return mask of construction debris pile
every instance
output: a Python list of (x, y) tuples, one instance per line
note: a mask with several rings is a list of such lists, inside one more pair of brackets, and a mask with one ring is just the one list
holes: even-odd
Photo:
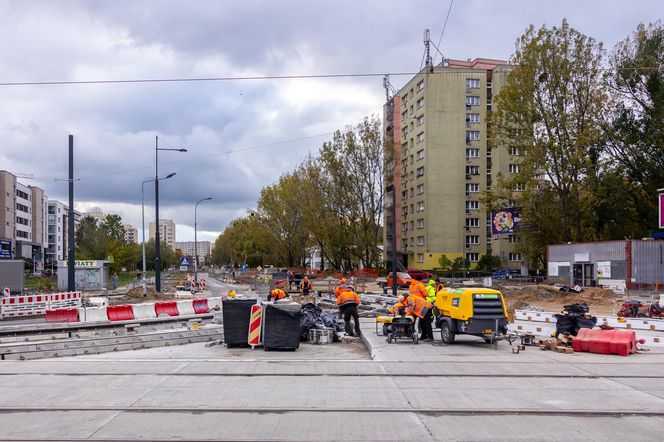
[(564, 290), (563, 286), (540, 284), (538, 285), (514, 286), (507, 286), (498, 288), (505, 296), (508, 311), (520, 310), (530, 306), (538, 307), (546, 311), (560, 311), (566, 304), (585, 303), (597, 314), (612, 314), (620, 304), (622, 297), (611, 290), (597, 287), (584, 288), (581, 292), (577, 293)]
[(559, 314), (554, 315), (556, 319), (556, 336), (567, 334), (576, 336), (580, 328), (593, 328), (597, 322), (597, 318), (589, 314), (589, 306), (585, 303), (575, 303), (575, 304), (564, 305), (563, 311)]

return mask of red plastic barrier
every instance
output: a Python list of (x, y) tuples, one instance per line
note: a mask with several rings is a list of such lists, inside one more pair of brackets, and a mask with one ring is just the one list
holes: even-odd
[(209, 311), (208, 301), (207, 298), (196, 298), (198, 299), (193, 299), (193, 308), (196, 314), (208, 313)]
[(157, 318), (163, 315), (174, 316), (179, 316), (179, 312), (175, 300), (170, 302), (161, 302), (155, 303), (155, 311)]
[(581, 328), (572, 342), (575, 351), (585, 351), (593, 353), (606, 354), (615, 354), (625, 356), (636, 352), (636, 334), (634, 331), (622, 330), (608, 330)]
[(63, 308), (65, 309), (46, 310), (46, 322), (79, 322), (78, 316), (78, 312), (77, 308)]
[(107, 306), (107, 316), (110, 321), (114, 321), (135, 320), (133, 310), (131, 305), (118, 305), (114, 306)]

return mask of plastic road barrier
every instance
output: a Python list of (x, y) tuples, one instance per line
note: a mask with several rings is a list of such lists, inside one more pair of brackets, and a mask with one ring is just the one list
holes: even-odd
[(79, 321), (84, 322), (104, 322), (108, 321), (107, 309), (104, 305), (104, 307), (78, 307), (79, 317)]
[[(170, 301), (168, 302), (159, 302), (154, 304), (154, 309), (157, 317), (164, 316), (179, 316), (177, 305), (175, 301)], [(190, 300), (186, 302), (191, 302)]]
[(155, 310), (154, 304), (150, 303), (145, 303), (143, 304), (133, 304), (132, 307), (134, 318), (139, 320), (148, 319), (153, 319), (157, 317)]
[(78, 312), (77, 308), (64, 308), (66, 309), (46, 310), (45, 315), (46, 322), (78, 322)]
[(208, 303), (208, 299), (206, 298), (199, 298), (197, 299), (193, 299), (192, 304), (193, 309), (195, 314), (199, 314), (208, 313), (210, 309)]
[(609, 330), (580, 328), (577, 336), (573, 339), (572, 344), (575, 351), (585, 351), (593, 353), (606, 354), (616, 354), (626, 356), (636, 352), (636, 334), (634, 331), (618, 330)]
[(177, 308), (178, 314), (184, 316), (194, 315), (197, 313), (194, 311), (193, 304), (193, 300), (187, 300), (183, 301), (176, 301)]
[(135, 320), (133, 310), (131, 305), (118, 305), (116, 306), (111, 306), (107, 307), (107, 312), (108, 320), (112, 321)]
[(251, 308), (249, 328), (248, 339), (248, 344), (252, 346), (252, 350), (255, 346), (260, 345), (261, 328), (262, 314), (263, 308), (258, 304), (254, 304)]

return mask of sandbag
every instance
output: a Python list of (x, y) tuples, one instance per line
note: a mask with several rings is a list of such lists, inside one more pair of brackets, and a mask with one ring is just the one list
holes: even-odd
[(560, 314), (555, 314), (556, 321), (556, 336), (566, 333), (575, 334), (576, 322), (575, 317), (570, 315)]
[(583, 303), (578, 303), (566, 305), (564, 305), (564, 311), (568, 312), (570, 314), (575, 314), (579, 315), (584, 314), (589, 312), (589, 308), (587, 304), (585, 302)]

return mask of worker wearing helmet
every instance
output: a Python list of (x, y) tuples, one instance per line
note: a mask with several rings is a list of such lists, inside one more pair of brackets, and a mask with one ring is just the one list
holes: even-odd
[(423, 282), (417, 280), (413, 280), (410, 285), (409, 288), (409, 294), (411, 295), (418, 296), (424, 299), (428, 298), (427, 297), (427, 291)]
[(397, 302), (392, 306), (387, 308), (387, 312), (394, 315), (398, 315), (400, 311), (400, 309), (404, 307), (404, 301), (405, 299), (403, 295), (399, 295), (397, 299)]
[(426, 300), (431, 303), (434, 303), (436, 298), (436, 281), (432, 279), (431, 278), (425, 288), (427, 293)]
[[(358, 311), (358, 307), (361, 303), (361, 301), (353, 286), (348, 286), (345, 291), (342, 292), (340, 297), (337, 301), (344, 319), (346, 333), (350, 336), (360, 336), (361, 333), (360, 328)], [(351, 327), (350, 320), (352, 316), (354, 323), (354, 327), (355, 333), (353, 333), (353, 328)]]
[(341, 294), (346, 288), (346, 280), (345, 278), (341, 278), (337, 287), (335, 287), (335, 295), (337, 299), (338, 300)]
[(307, 296), (310, 292), (312, 285), (307, 276), (304, 276), (302, 281), (301, 284), (302, 294)]
[(276, 288), (271, 292), (271, 298), (275, 301), (277, 301), (283, 299), (287, 296), (285, 292), (282, 289)]

